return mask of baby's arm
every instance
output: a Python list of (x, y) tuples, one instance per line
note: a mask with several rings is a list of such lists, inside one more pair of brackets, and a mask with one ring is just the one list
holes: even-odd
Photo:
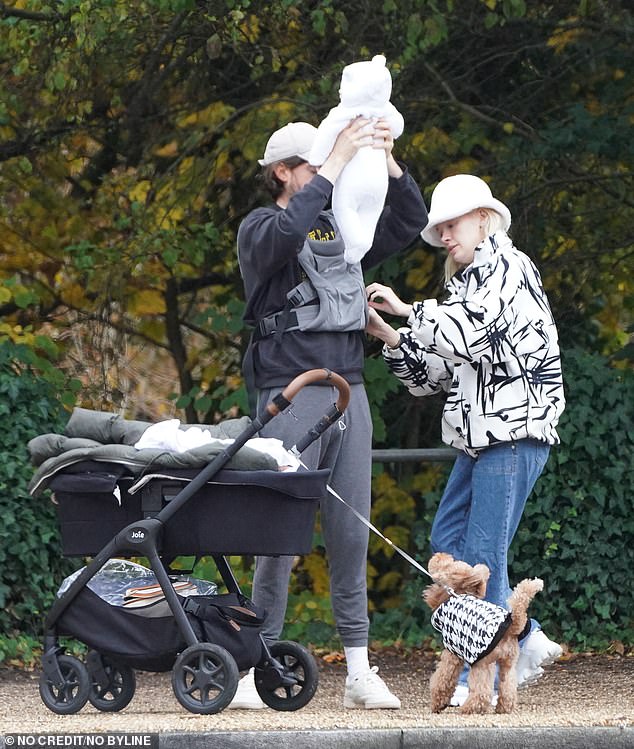
[(385, 109), (382, 118), (386, 120), (389, 125), (395, 139), (399, 137), (403, 133), (404, 127), (404, 119), (401, 114), (391, 102), (389, 102), (385, 105)]
[(318, 166), (322, 165), (332, 151), (335, 142), (340, 132), (356, 117), (358, 113), (353, 113), (351, 109), (339, 105), (331, 110), (318, 127), (316, 137), (310, 152), (309, 161), (311, 165)]

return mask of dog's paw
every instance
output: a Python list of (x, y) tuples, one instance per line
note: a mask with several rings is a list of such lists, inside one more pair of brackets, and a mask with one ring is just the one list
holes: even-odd
[(432, 689), (430, 703), (431, 701), (431, 713), (440, 713), (450, 705), (450, 694), (448, 697), (446, 690), (436, 690)]
[(459, 708), (459, 712), (466, 715), (473, 714), (487, 714), (493, 711), (492, 701), (490, 696), (474, 695), (470, 693), (470, 695), (466, 702)]
[(499, 697), (494, 711), (498, 714), (507, 714), (511, 713), (515, 710), (516, 706), (516, 699), (506, 699)]

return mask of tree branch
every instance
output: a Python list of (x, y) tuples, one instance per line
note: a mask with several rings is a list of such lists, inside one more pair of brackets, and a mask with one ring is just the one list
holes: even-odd
[[(180, 329), (180, 322), (178, 312), (178, 294), (174, 280), (168, 280), (164, 294), (165, 306), (166, 311), (164, 316), (169, 350), (176, 366), (180, 381), (181, 393), (189, 393), (194, 385), (193, 379), (187, 364), (187, 352)], [(196, 419), (196, 411), (191, 402), (185, 409), (188, 421), (193, 423)]]
[(4, 2), (0, 2), (0, 16), (4, 18), (14, 17), (23, 20), (28, 20), (38, 22), (56, 22), (62, 20), (67, 20), (70, 14), (50, 13), (45, 13), (7, 6)]
[(66, 134), (72, 130), (71, 126), (67, 124), (60, 124), (39, 132), (30, 132), (25, 134), (24, 137), (5, 142), (0, 145), (0, 161), (6, 161), (10, 159), (31, 154), (42, 146), (46, 147), (50, 147), (50, 141), (58, 136)]
[[(429, 63), (425, 61), (424, 66), (441, 87), (447, 94), (451, 103), (481, 121), (502, 130), (504, 123), (500, 118), (492, 117), (486, 114), (479, 108), (465, 103), (460, 100), (453, 91), (448, 81), (442, 77), (440, 73)], [(507, 117), (505, 121), (512, 121), (521, 135), (531, 140), (537, 140), (539, 135), (529, 126), (512, 115)]]

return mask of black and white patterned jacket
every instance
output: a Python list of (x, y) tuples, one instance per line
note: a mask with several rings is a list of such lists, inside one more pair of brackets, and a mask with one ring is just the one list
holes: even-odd
[(409, 328), (401, 328), (401, 344), (393, 350), (384, 345), (383, 354), (390, 369), (414, 395), (421, 396), (446, 391), (448, 395), (443, 413), (442, 434), (445, 442), (472, 455), (494, 444), (532, 437), (552, 445), (559, 442), (556, 426), (565, 404), (557, 331), (538, 270), (528, 256), (516, 249), (506, 232), (499, 231), (477, 246), (473, 263), (452, 278), (447, 287), (449, 299), (439, 305), (435, 299), (415, 303), (408, 321)]

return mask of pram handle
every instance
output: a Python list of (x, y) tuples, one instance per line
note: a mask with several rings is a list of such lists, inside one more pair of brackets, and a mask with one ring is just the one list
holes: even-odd
[(350, 388), (348, 382), (340, 375), (328, 369), (312, 369), (304, 372), (293, 379), (284, 389), (281, 393), (277, 396), (266, 406), (266, 410), (273, 416), (286, 409), (300, 390), (305, 386), (318, 381), (329, 381), (337, 388), (339, 396), (336, 402), (335, 406), (339, 412), (339, 417), (343, 412), (348, 404), (350, 396)]
[(337, 388), (339, 395), (337, 400), (320, 419), (289, 451), (298, 456), (337, 420), (340, 418), (348, 404), (350, 396), (350, 388), (348, 382), (338, 374), (327, 369), (313, 369), (305, 372), (293, 379), (289, 385), (268, 404), (263, 415), (264, 419), (268, 420), (289, 406), (294, 396), (306, 385), (324, 380), (332, 383)]

